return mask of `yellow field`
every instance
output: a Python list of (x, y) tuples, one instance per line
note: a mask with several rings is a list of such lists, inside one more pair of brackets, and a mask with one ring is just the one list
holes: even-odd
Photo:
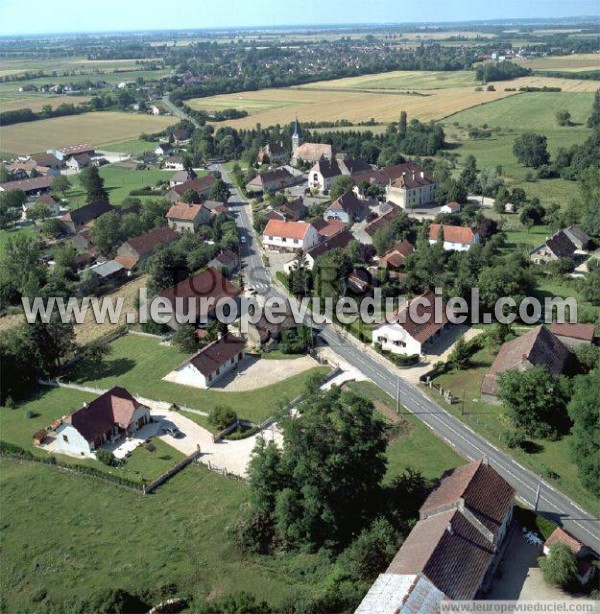
[(330, 91), (326, 90), (290, 88), (282, 89), (270, 89), (190, 100), (189, 105), (196, 109), (216, 110), (228, 108), (235, 108), (248, 111), (249, 117), (218, 123), (218, 126), (232, 126), (238, 128), (251, 128), (258, 122), (263, 126), (290, 123), (297, 114), (302, 121), (334, 121), (341, 118), (356, 123), (374, 118), (378, 122), (396, 121), (403, 110), (408, 113), (409, 118), (417, 118), (424, 121), (443, 118), (458, 111), (498, 99), (513, 94), (502, 90), (494, 92), (476, 92), (472, 86), (428, 91), (422, 96), (380, 91), (376, 92)]
[(574, 54), (565, 56), (552, 56), (536, 58), (529, 60), (517, 60), (516, 63), (528, 68), (536, 70), (555, 70), (575, 72), (600, 69), (600, 54)]
[(21, 154), (44, 151), (51, 147), (56, 147), (74, 143), (87, 142), (95, 146), (136, 138), (143, 132), (153, 133), (163, 130), (167, 126), (177, 122), (173, 117), (143, 115), (115, 112), (93, 112), (80, 115), (49, 119), (12, 125), (0, 129), (0, 150)]
[(596, 80), (587, 80), (565, 79), (537, 76), (523, 77), (514, 80), (497, 83), (495, 85), (497, 89), (507, 87), (516, 88), (528, 86), (541, 87), (560, 87), (565, 92), (589, 92), (593, 93), (600, 88), (600, 81)]
[(25, 93), (24, 97), (14, 100), (0, 102), (0, 112), (29, 108), (35, 112), (41, 110), (45, 105), (50, 104), (54, 109), (61, 104), (72, 104), (77, 105), (91, 100), (89, 96), (45, 96), (35, 95), (28, 99)]

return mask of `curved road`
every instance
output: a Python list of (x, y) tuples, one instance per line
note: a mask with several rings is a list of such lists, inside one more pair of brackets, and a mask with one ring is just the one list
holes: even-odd
[[(578, 539), (600, 553), (600, 521), (585, 511), (569, 498), (475, 432), (428, 397), (417, 387), (397, 376), (393, 368), (385, 364), (385, 360), (371, 355), (359, 341), (339, 335), (331, 325), (318, 325), (320, 339), (343, 359), (360, 371), (394, 399), (398, 395), (401, 404), (418, 418), (439, 437), (447, 442), (462, 456), (470, 460), (487, 458), (490, 465), (502, 475), (516, 490), (518, 497), (531, 508), (537, 507), (539, 513), (563, 527)], [(254, 235), (249, 203), (243, 199), (222, 165), (216, 164), (213, 168), (219, 171), (232, 192), (229, 205), (237, 215), (236, 221), (240, 234), (246, 236), (246, 242), (241, 245), (241, 257), (248, 286), (252, 286), (264, 296), (284, 296), (274, 288), (263, 263), (259, 244)]]

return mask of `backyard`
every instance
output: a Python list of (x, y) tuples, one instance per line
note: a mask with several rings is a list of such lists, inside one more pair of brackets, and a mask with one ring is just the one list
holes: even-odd
[[(161, 381), (163, 377), (190, 356), (173, 347), (161, 344), (158, 339), (129, 334), (118, 339), (111, 344), (113, 349), (100, 368), (82, 362), (63, 378), (80, 384), (102, 388), (109, 388), (116, 385), (124, 386), (134, 395), (177, 404), (208, 412), (217, 405), (227, 405), (233, 408), (241, 418), (253, 421), (258, 423), (271, 416), (280, 406), (300, 395), (307, 380), (314, 374), (326, 375), (330, 369), (326, 367), (317, 367), (286, 379), (276, 384), (242, 392), (227, 392), (216, 390), (204, 390), (169, 382)], [(191, 414), (185, 414), (192, 419), (196, 418)], [(204, 427), (204, 421), (200, 421)]]

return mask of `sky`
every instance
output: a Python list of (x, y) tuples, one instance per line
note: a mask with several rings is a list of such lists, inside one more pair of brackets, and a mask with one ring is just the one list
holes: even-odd
[(600, 0), (504, 0), (500, 2), (473, 0), (337, 0), (189, 0), (177, 3), (161, 0), (103, 0), (88, 2), (68, 0), (0, 0), (0, 35), (144, 30), (183, 29), (319, 24), (436, 22), (528, 18), (543, 18), (600, 15)]

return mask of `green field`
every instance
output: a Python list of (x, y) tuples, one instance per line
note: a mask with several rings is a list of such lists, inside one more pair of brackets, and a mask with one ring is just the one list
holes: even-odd
[(398, 71), (338, 79), (334, 81), (323, 81), (300, 87), (303, 89), (310, 89), (314, 88), (323, 89), (355, 89), (410, 90), (421, 90), (438, 89), (476, 85), (474, 71)]
[[(484, 376), (493, 361), (495, 355), (490, 348), (484, 348), (473, 355), (471, 361), (474, 366), (465, 370), (447, 372), (434, 378), (434, 382), (449, 390), (458, 398), (465, 398), (465, 410), (462, 414), (462, 402), (450, 405), (434, 390), (424, 388), (432, 398), (492, 443), (502, 448), (559, 488), (594, 514), (598, 514), (598, 500), (582, 486), (577, 475), (577, 469), (570, 456), (569, 443), (571, 436), (568, 435), (557, 441), (531, 439), (530, 454), (520, 450), (508, 450), (501, 438), (501, 434), (511, 429), (511, 424), (503, 412), (502, 406), (488, 403), (481, 399), (480, 388)], [(547, 476), (549, 470), (554, 472), (559, 476), (558, 480)]]
[(134, 335), (127, 335), (118, 339), (112, 343), (113, 351), (105, 361), (102, 369), (88, 368), (83, 363), (64, 378), (79, 383), (101, 388), (108, 388), (117, 385), (127, 388), (133, 395), (180, 404), (207, 412), (218, 404), (230, 405), (242, 418), (259, 422), (271, 416), (279, 407), (282, 402), (290, 401), (299, 396), (307, 379), (314, 373), (320, 373), (324, 375), (330, 370), (326, 367), (318, 367), (294, 376), (276, 384), (243, 392), (230, 392), (215, 390), (202, 390), (169, 382), (161, 381), (163, 377), (189, 357), (172, 347), (162, 345), (155, 339)]
[(3, 612), (35, 612), (66, 611), (63, 604), (89, 597), (102, 589), (123, 588), (134, 593), (147, 593), (151, 605), (161, 601), (160, 588), (173, 583), (177, 594), (190, 596), (198, 602), (244, 589), (276, 605), (296, 590), (311, 594), (320, 589), (333, 568), (325, 556), (304, 554), (269, 556), (240, 556), (226, 531), (234, 523), (241, 505), (246, 499), (246, 487), (193, 464), (151, 495), (145, 496), (82, 476), (68, 474), (42, 465), (2, 460), (0, 464), (0, 480), (2, 491), (2, 550), (7, 553), (0, 574)]
[[(519, 164), (512, 151), (515, 138), (523, 132), (532, 130), (547, 136), (549, 153), (553, 156), (559, 147), (569, 147), (582, 143), (592, 132), (584, 125), (591, 111), (593, 94), (587, 93), (562, 92), (558, 93), (525, 93), (492, 102), (457, 113), (443, 122), (448, 141), (454, 144), (454, 152), (463, 157), (474, 155), (480, 169), (491, 169), (501, 166), (509, 187), (522, 187), (529, 197), (538, 197), (544, 205), (554, 201), (564, 206), (576, 196), (576, 183), (562, 179), (526, 180), (527, 174), (536, 172)], [(491, 138), (470, 139), (467, 133), (469, 126), (480, 127), (485, 124), (502, 129), (500, 133), (494, 132)], [(563, 108), (570, 111), (575, 125), (570, 127), (560, 127), (556, 124), (555, 113)]]
[(138, 139), (131, 139), (133, 140), (121, 141), (116, 141), (118, 142), (104, 144), (102, 148), (106, 151), (116, 152), (125, 154), (134, 155), (149, 151), (153, 151), (156, 147), (156, 143)]

